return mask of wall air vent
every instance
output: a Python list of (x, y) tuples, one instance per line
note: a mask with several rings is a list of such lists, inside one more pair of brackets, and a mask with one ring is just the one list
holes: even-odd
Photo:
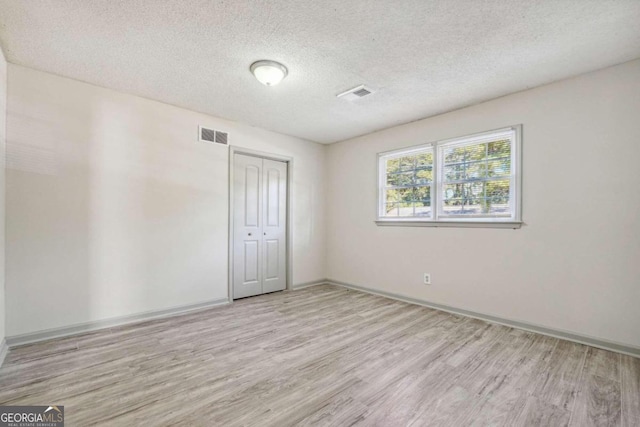
[(369, 95), (375, 92), (370, 88), (364, 85), (360, 85), (341, 93), (337, 95), (338, 98), (342, 98), (351, 101), (356, 100)]
[(199, 126), (199, 141), (202, 142), (213, 143), (217, 143), (227, 145), (228, 143), (228, 133)]

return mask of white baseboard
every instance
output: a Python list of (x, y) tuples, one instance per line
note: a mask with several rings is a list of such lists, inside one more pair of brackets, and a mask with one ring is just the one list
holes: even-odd
[(485, 321), (554, 337), (607, 350), (640, 358), (640, 347), (601, 339), (569, 331), (562, 330), (511, 319), (490, 315), (431, 302), (425, 300), (408, 297), (393, 293), (371, 289), (363, 286), (355, 285), (331, 279), (327, 279), (320, 283), (326, 283), (397, 300), (412, 304), (415, 304), (455, 314), (478, 319)]
[(56, 338), (66, 337), (107, 328), (129, 324), (138, 323), (144, 321), (169, 317), (206, 309), (217, 306), (228, 304), (230, 301), (226, 298), (205, 302), (159, 310), (151, 311), (135, 314), (94, 321), (62, 327), (44, 330), (31, 333), (6, 337), (6, 344), (10, 348)]
[(3, 339), (1, 343), (0, 344), (0, 367), (1, 367), (8, 353), (9, 349), (8, 345), (7, 344), (6, 339)]
[(292, 290), (297, 290), (309, 287), (324, 284), (328, 284), (327, 279), (322, 279), (314, 281), (301, 283), (299, 284), (294, 284), (292, 288), (294, 289)]

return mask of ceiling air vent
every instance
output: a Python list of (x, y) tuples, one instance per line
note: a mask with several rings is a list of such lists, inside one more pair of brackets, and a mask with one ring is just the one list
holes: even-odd
[(227, 145), (228, 143), (228, 133), (215, 130), (199, 126), (199, 141), (202, 142), (213, 143), (217, 143)]
[(337, 95), (337, 97), (352, 101), (352, 100), (356, 100), (369, 95), (375, 92), (371, 88), (361, 85), (341, 93)]

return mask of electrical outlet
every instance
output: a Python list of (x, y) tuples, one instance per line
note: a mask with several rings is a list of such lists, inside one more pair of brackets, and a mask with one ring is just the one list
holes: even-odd
[(431, 277), (429, 273), (424, 273), (424, 278), (423, 280), (425, 285), (431, 285)]

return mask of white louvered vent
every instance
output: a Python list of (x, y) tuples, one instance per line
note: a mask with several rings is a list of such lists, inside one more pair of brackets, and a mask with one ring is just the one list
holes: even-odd
[(228, 143), (228, 133), (220, 131), (199, 126), (199, 141), (202, 142), (213, 143), (217, 143), (227, 145)]
[(337, 95), (338, 98), (342, 98), (351, 101), (356, 100), (374, 93), (372, 89), (364, 85), (360, 85), (341, 93)]

